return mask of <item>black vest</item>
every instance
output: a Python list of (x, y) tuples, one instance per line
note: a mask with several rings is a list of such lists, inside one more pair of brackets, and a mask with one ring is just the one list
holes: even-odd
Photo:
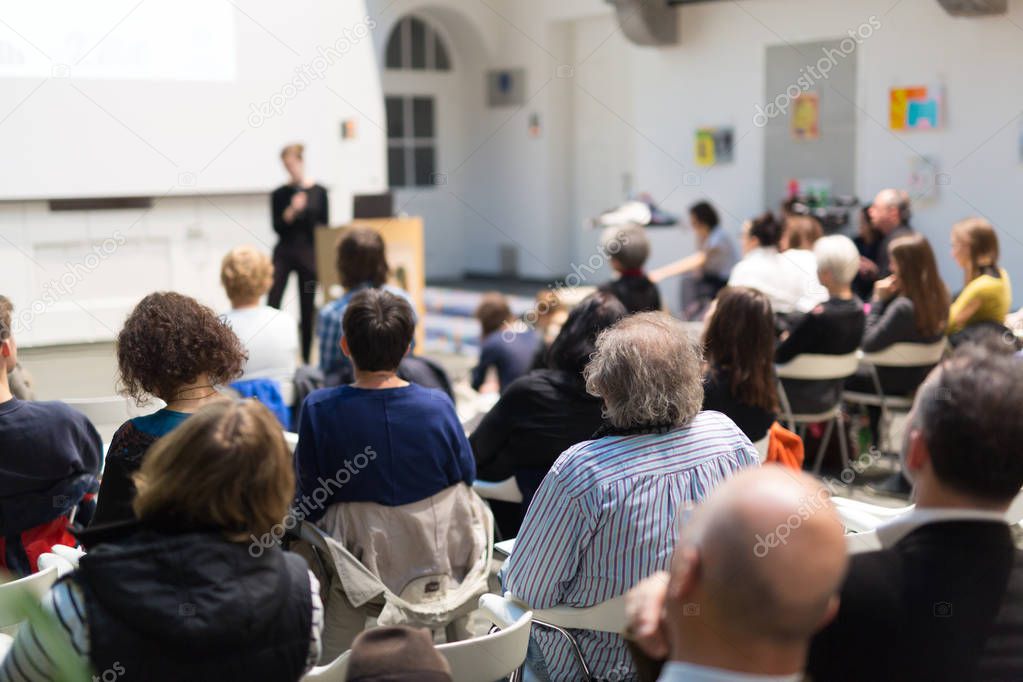
[(305, 668), (310, 646), (312, 610), (309, 577), (304, 559), (275, 547), (271, 549), (229, 542), (216, 533), (163, 534), (152, 530), (140, 530), (123, 540), (99, 545), (82, 558), (79, 571), (70, 577), (83, 590), (90, 637), (90, 659), (95, 672), (118, 671), (121, 682), (133, 680), (171, 681), (232, 680), (268, 681), (299, 680)]

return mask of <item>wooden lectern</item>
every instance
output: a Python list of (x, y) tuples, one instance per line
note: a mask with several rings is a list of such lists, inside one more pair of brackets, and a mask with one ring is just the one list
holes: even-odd
[(346, 231), (354, 227), (369, 227), (380, 233), (385, 243), (390, 274), (389, 284), (402, 288), (410, 294), (415, 304), (419, 324), (416, 329), (416, 344), (419, 349), (425, 348), (424, 316), (426, 311), (424, 297), (425, 279), (423, 220), (419, 217), (393, 218), (357, 219), (347, 226), (317, 228), (315, 235), (316, 262), (319, 282), (324, 292), (326, 302), (334, 300), (342, 294), (336, 262), (336, 245)]

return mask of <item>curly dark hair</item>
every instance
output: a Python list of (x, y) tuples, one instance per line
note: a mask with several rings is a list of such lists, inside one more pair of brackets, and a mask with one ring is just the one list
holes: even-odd
[(241, 375), (247, 355), (239, 339), (226, 323), (209, 308), (190, 297), (172, 292), (158, 292), (146, 296), (131, 312), (117, 338), (116, 345), (122, 393), (142, 405), (152, 395), (169, 402), (176, 392), (204, 373), (214, 385), (227, 383)]

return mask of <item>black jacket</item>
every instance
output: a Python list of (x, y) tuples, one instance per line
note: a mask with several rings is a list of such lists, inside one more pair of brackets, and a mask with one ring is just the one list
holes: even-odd
[(1015, 548), (1009, 527), (1004, 523), (981, 521), (943, 521), (920, 526), (890, 548), (853, 556), (841, 595), (841, 605), (836, 619), (813, 639), (806, 672), (814, 682), (848, 681), (897, 682), (1023, 681), (1023, 552)]
[(645, 274), (623, 274), (618, 278), (599, 287), (602, 292), (609, 293), (618, 298), (630, 314), (634, 313), (661, 310), (661, 300), (658, 288)]
[(95, 671), (108, 670), (117, 662), (125, 671), (122, 680), (298, 680), (304, 671), (310, 648), (312, 609), (308, 568), (302, 557), (258, 544), (228, 542), (218, 533), (193, 532), (172, 534), (127, 525), (126, 535), (91, 548), (81, 560), (79, 571), (68, 577), (83, 589), (90, 640), (90, 659)]

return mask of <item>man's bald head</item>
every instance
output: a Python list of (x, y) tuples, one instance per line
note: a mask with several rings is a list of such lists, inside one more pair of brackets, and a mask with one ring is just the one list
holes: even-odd
[[(715, 626), (741, 635), (788, 644), (807, 640), (835, 612), (837, 595), (847, 563), (843, 526), (831, 503), (826, 489), (810, 476), (774, 465), (743, 471), (724, 483), (698, 508), (681, 535), (672, 568), (672, 588), (668, 595), (688, 602), (699, 598), (701, 615), (713, 618)], [(694, 589), (686, 594), (686, 584)]]

